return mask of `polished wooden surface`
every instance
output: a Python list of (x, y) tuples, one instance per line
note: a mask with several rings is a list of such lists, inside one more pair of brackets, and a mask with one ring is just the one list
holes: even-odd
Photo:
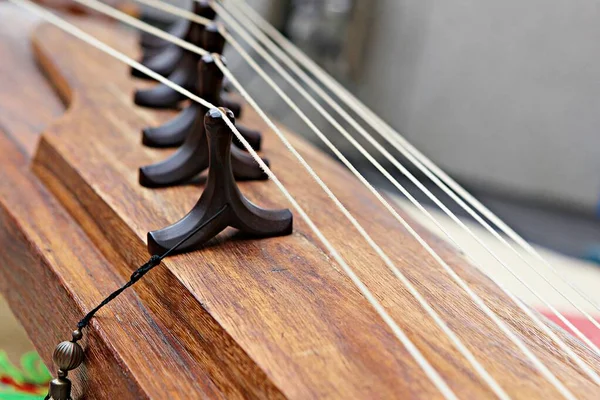
[[(442, 398), (395, 337), (326, 252), (297, 214), (293, 236), (259, 240), (238, 237), (230, 230), (201, 251), (170, 258), (124, 296), (101, 312), (91, 326), (85, 367), (74, 373), (77, 388), (89, 398), (298, 398)], [(31, 149), (36, 136), (12, 122), (0, 140), (0, 149), (9, 155), (0, 160), (0, 168), (7, 178), (0, 182), (0, 239), (7, 251), (0, 253), (2, 290), (46, 361), (55, 343), (66, 338), (77, 320), (106, 294), (126, 280), (131, 271), (146, 259), (145, 233), (178, 220), (198, 199), (203, 183), (154, 191), (137, 185), (137, 167), (164, 158), (167, 153), (140, 146), (140, 128), (164, 120), (165, 116), (133, 106), (130, 95), (138, 83), (129, 78), (126, 66), (47, 25), (37, 29), (33, 41), (38, 61), (70, 110), (44, 131), (33, 165), (37, 178), (31, 174), (29, 153), (17, 148)], [(428, 255), (347, 171), (303, 140), (290, 134), (290, 139), (343, 202), (513, 398), (560, 398), (511, 342), (481, 313)], [(492, 393), (417, 304), (258, 117), (246, 106), (242, 123), (265, 131), (263, 155), (269, 158), (276, 173), (344, 257), (458, 395), (464, 398), (494, 398)], [(568, 387), (581, 398), (597, 398), (600, 392), (492, 283), (443, 242), (421, 229), (427, 240), (519, 335)], [(260, 206), (276, 208), (288, 206), (272, 182), (241, 182), (242, 192)], [(37, 108), (20, 105), (17, 87), (3, 79), (0, 122), (15, 118), (14, 107), (25, 116), (38, 113)], [(136, 54), (133, 35), (88, 22), (83, 28), (129, 54)], [(596, 369), (600, 360), (571, 337), (559, 332), (572, 347)], [(57, 109), (40, 107), (40, 117), (29, 117), (46, 124)], [(4, 106), (7, 95), (18, 103)]]

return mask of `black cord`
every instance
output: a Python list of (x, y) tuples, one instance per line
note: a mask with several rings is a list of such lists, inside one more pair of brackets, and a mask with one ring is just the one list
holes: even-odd
[(117, 297), (124, 291), (142, 278), (147, 273), (155, 267), (161, 264), (162, 260), (167, 257), (203, 228), (223, 213), (228, 206), (226, 204), (216, 213), (210, 218), (191, 232), (176, 244), (160, 256), (156, 255), (151, 256), (150, 259), (131, 274), (130, 280), (121, 287), (113, 292), (94, 308), (90, 311), (78, 322), (77, 327), (80, 330), (88, 326), (91, 320), (99, 310), (105, 306)]

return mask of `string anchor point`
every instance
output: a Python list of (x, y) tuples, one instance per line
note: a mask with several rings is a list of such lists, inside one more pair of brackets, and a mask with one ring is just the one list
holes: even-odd
[[(230, 110), (213, 108), (207, 112), (204, 119), (209, 148), (209, 167), (207, 184), (199, 200), (190, 212), (179, 221), (168, 227), (147, 233), (148, 250), (152, 254), (160, 254), (176, 245), (191, 232), (198, 230), (179, 250), (188, 251), (198, 247), (206, 242), (228, 227), (232, 227), (249, 234), (261, 237), (281, 236), (291, 234), (293, 227), (293, 215), (288, 209), (276, 210), (263, 209), (253, 204), (242, 195), (235, 181), (231, 159), (233, 133), (227, 125), (221, 113), (225, 113), (229, 119), (233, 119), (233, 114)], [(198, 229), (205, 221), (212, 219), (211, 222)], [(219, 217), (213, 218), (220, 211)]]
[[(191, 103), (174, 118), (157, 127), (149, 127), (142, 130), (142, 143), (147, 146), (154, 147), (180, 147), (193, 130), (195, 121), (199, 120), (202, 122), (207, 109), (194, 102)], [(223, 73), (216, 64), (214, 55), (207, 54), (196, 64), (194, 77), (196, 81), (192, 92), (217, 106), (222, 106), (231, 110), (237, 119), (240, 115), (242, 107), (240, 103), (226, 99), (221, 94), (223, 87)], [(239, 125), (238, 129), (255, 150), (260, 150), (261, 144), (261, 133)], [(136, 96), (143, 94), (152, 94), (152, 90), (168, 92), (172, 94), (164, 98), (162, 93), (155, 99), (160, 102), (167, 97), (176, 96), (176, 102), (184, 99), (186, 97), (162, 84), (146, 92), (137, 92)], [(219, 38), (215, 37), (218, 33), (209, 30), (210, 25), (204, 30), (205, 48), (213, 48), (219, 43)], [(241, 144), (234, 137), (234, 144), (242, 148)], [(220, 57), (222, 63), (226, 64), (225, 57)], [(217, 43), (212, 47), (211, 43)]]
[[(204, 118), (207, 108), (199, 104), (195, 103), (189, 106), (187, 118), (193, 119), (191, 129), (187, 133), (184, 141), (177, 151), (164, 160), (153, 164), (144, 166), (139, 169), (139, 182), (142, 186), (151, 188), (160, 187), (165, 187), (184, 183), (189, 181), (206, 169), (209, 165), (209, 149), (206, 138)], [(213, 56), (205, 55), (199, 65), (200, 73), (199, 94), (213, 104), (218, 104), (219, 96), (223, 74), (214, 61)], [(234, 176), (238, 180), (262, 180), (267, 179), (267, 175), (262, 171), (254, 159), (246, 152), (235, 146), (231, 151), (231, 163)], [(244, 133), (248, 134), (248, 130), (240, 130), (248, 142), (252, 143)], [(260, 134), (258, 134), (258, 144), (260, 144)], [(263, 160), (268, 165), (269, 161)]]

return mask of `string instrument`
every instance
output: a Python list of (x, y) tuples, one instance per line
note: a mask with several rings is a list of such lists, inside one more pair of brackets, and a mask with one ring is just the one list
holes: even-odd
[[(64, 17), (25, 0), (11, 0), (2, 4), (0, 120), (0, 243), (0, 289), (54, 376), (48, 399), (334, 398), (339, 399), (600, 399), (600, 360), (598, 349), (584, 336), (568, 333), (538, 314), (480, 270), (466, 249), (450, 244), (417, 224), (386, 194), (374, 187), (328, 139), (346, 133), (375, 165), (382, 165), (353, 137), (359, 133), (384, 155), (402, 148), (405, 159), (392, 155), (393, 165), (414, 177), (402, 163), (410, 161), (493, 231), (520, 254), (524, 263), (512, 266), (517, 275), (527, 267), (550, 268), (531, 247), (388, 126), (275, 31), (242, 1), (195, 2), (193, 10), (183, 10), (158, 0), (138, 1), (181, 18), (164, 32), (95, 0), (80, 0), (76, 2), (140, 30), (140, 34), (102, 19)], [(308, 131), (326, 144), (338, 161), (301, 136), (272, 121), (221, 56), (224, 47), (240, 53), (250, 69), (305, 121)], [(331, 123), (326, 129), (319, 128), (274, 80), (279, 74)], [(265, 59), (274, 69), (268, 74), (255, 57)], [(376, 132), (390, 142), (371, 142)]]

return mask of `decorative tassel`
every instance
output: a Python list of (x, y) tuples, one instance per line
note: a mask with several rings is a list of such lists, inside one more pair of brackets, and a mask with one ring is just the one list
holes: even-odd
[(69, 371), (75, 369), (84, 362), (84, 350), (77, 342), (81, 340), (83, 336), (82, 330), (88, 326), (91, 320), (99, 310), (105, 306), (117, 297), (124, 291), (142, 278), (147, 273), (155, 267), (161, 264), (162, 260), (173, 253), (175, 251), (193, 236), (228, 210), (228, 205), (225, 205), (212, 217), (191, 231), (175, 245), (161, 255), (153, 255), (145, 264), (141, 266), (132, 273), (128, 282), (105, 298), (103, 301), (85, 315), (77, 324), (77, 328), (72, 334), (72, 340), (59, 343), (55, 349), (53, 355), (53, 361), (58, 367), (57, 378), (51, 381), (49, 387), (49, 391), (44, 400), (73, 400), (71, 396), (72, 383), (67, 377)]

